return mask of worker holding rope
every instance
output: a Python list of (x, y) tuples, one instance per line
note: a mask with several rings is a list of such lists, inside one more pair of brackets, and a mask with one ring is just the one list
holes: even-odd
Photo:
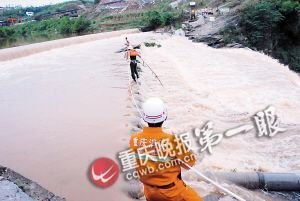
[[(192, 188), (185, 184), (181, 177), (181, 168), (189, 169), (188, 166), (193, 166), (195, 163), (196, 157), (192, 151), (180, 140), (172, 134), (165, 133), (162, 129), (162, 125), (167, 118), (167, 111), (163, 102), (163, 101), (157, 98), (149, 98), (143, 105), (143, 111), (142, 113), (144, 121), (147, 122), (149, 127), (144, 127), (142, 132), (132, 135), (130, 141), (130, 147), (132, 151), (136, 153), (137, 161), (138, 165), (137, 170), (140, 180), (144, 185), (144, 192), (147, 201), (203, 201)], [(155, 170), (148, 174), (144, 174), (144, 169), (151, 170)], [(179, 145), (182, 149), (177, 149)], [(184, 161), (184, 163), (180, 163), (179, 161)]]
[(128, 61), (130, 58), (130, 67), (132, 79), (136, 82), (136, 79), (140, 78), (139, 77), (137, 70), (137, 65), (138, 61), (137, 60), (137, 56), (140, 57), (140, 54), (132, 47), (134, 46), (129, 45), (128, 48), (127, 54), (126, 56)]

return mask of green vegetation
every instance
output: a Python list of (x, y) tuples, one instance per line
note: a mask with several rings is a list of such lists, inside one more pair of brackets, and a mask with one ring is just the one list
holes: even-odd
[(84, 33), (90, 31), (91, 24), (90, 20), (86, 19), (85, 17), (81, 17), (72, 19), (68, 17), (64, 17), (62, 18), (54, 19), (39, 21), (30, 22), (23, 24), (7, 27), (1, 27), (0, 30), (0, 38), (19, 37), (26, 37), (34, 35), (49, 34), (49, 35), (58, 34), (66, 35), (66, 36), (73, 33), (78, 34)]
[(100, 16), (95, 17), (95, 23), (94, 25), (95, 29), (103, 31), (110, 31), (126, 29), (135, 28), (140, 28), (141, 26), (141, 22), (140, 24), (141, 19), (143, 16), (144, 12), (142, 11), (136, 11), (126, 12), (118, 14), (110, 14), (104, 11), (105, 12), (101, 11), (103, 12), (99, 14)]
[[(18, 18), (19, 17), (23, 18), (24, 21), (29, 20), (35, 19), (39, 18), (39, 16), (43, 15), (57, 12), (65, 10), (73, 9), (78, 8), (78, 5), (83, 5), (88, 6), (92, 5), (90, 1), (84, 0), (79, 1), (73, 0), (75, 1), (71, 1), (63, 3), (53, 5), (49, 5), (38, 7), (29, 7), (25, 8), (19, 7), (12, 9), (5, 9), (2, 14), (1, 12), (0, 19), (1, 20), (5, 20), (9, 17), (14, 17)], [(34, 17), (30, 17), (26, 16), (26, 12), (34, 12), (35, 16)]]
[(140, 24), (145, 27), (147, 27), (147, 30), (150, 30), (155, 29), (159, 27), (170, 25), (174, 25), (180, 21), (182, 20), (183, 16), (182, 17), (182, 12), (179, 10), (172, 9), (168, 4), (169, 3), (163, 3), (158, 6), (151, 9), (145, 12), (142, 19), (141, 20)]
[(78, 18), (72, 18), (66, 17), (46, 20), (40, 21), (29, 22), (22, 24), (17, 25), (8, 27), (0, 27), (0, 39), (14, 41), (23, 40), (27, 38), (31, 39), (36, 38), (40, 40), (42, 38), (48, 39), (57, 37), (58, 38), (62, 36), (64, 37), (72, 35), (78, 35), (86, 33), (92, 31), (91, 21), (82, 16)]
[(229, 43), (232, 42), (238, 42), (266, 53), (278, 59), (283, 63), (289, 65), (291, 69), (300, 72), (300, 2), (296, 0), (261, 0), (256, 3), (251, 4), (243, 10), (237, 27), (232, 25), (226, 28), (223, 34), (224, 34), (225, 42)]
[(177, 10), (170, 8), (168, 0), (152, 8), (146, 10), (138, 11), (134, 11), (117, 14), (112, 15), (103, 11), (102, 12), (99, 17), (96, 24), (102, 31), (118, 30), (122, 29), (135, 28), (142, 28), (143, 31), (149, 31), (160, 27), (179, 24), (182, 19), (182, 10)]
[[(76, 17), (77, 13), (74, 14), (70, 17), (60, 15), (56, 16), (50, 14), (66, 10), (78, 9), (79, 7), (83, 7), (87, 8), (93, 6), (93, 0), (76, 0), (67, 2), (58, 4), (39, 7), (29, 7), (25, 8), (19, 7), (7, 9), (3, 10), (0, 16), (0, 21), (6, 21), (10, 18), (16, 18), (18, 22), (22, 22), (22, 23), (7, 27), (0, 27), (0, 48), (6, 48), (8, 47), (50, 40), (66, 37), (75, 35), (79, 35), (92, 32), (97, 29), (94, 22), (83, 15), (80, 17)], [(34, 12), (34, 16), (31, 17), (26, 15), (26, 12)], [(83, 11), (79, 11), (80, 14)]]
[[(170, 1), (165, 1), (149, 9), (143, 10), (134, 10), (118, 14), (114, 14), (106, 10), (101, 10), (97, 12), (80, 14), (87, 17), (72, 18), (70, 17), (53, 16), (50, 14), (65, 10), (76, 9), (79, 5), (87, 7), (91, 6), (91, 2), (96, 4), (101, 1), (85, 0), (75, 0), (69, 2), (48, 6), (39, 7), (7, 9), (3, 13), (0, 18), (3, 21), (10, 17), (19, 19), (23, 19), (23, 23), (8, 27), (0, 27), (0, 48), (18, 45), (22, 44), (31, 43), (77, 35), (94, 32), (95, 31), (110, 31), (133, 28), (146, 28), (146, 30), (152, 30), (161, 27), (170, 25), (179, 26), (182, 19), (182, 9), (174, 10), (169, 5)], [(34, 16), (30, 17), (26, 16), (27, 11), (34, 12)]]

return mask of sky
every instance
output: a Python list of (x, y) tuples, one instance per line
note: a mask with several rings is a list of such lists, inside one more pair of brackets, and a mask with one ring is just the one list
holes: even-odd
[(21, 6), (25, 7), (30, 6), (41, 6), (43, 5), (54, 4), (69, 1), (67, 0), (0, 0), (0, 7), (11, 6)]

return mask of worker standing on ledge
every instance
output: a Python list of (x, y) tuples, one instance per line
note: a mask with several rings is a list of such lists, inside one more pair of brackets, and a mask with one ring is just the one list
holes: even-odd
[[(167, 118), (167, 111), (163, 102), (163, 101), (158, 98), (149, 98), (143, 105), (143, 119), (147, 122), (149, 127), (144, 127), (142, 132), (132, 135), (130, 141), (130, 147), (131, 151), (135, 152), (138, 164), (137, 171), (139, 174), (139, 179), (144, 185), (144, 193), (147, 201), (204, 201), (194, 190), (185, 184), (181, 177), (181, 168), (189, 169), (179, 161), (183, 161), (192, 167), (195, 163), (196, 156), (189, 149), (185, 144), (174, 135), (166, 133), (162, 130), (162, 125)], [(145, 170), (152, 171), (148, 174), (144, 174)]]
[(130, 43), (127, 37), (125, 37), (125, 45), (127, 49), (128, 47), (130, 44)]
[(140, 78), (139, 77), (137, 70), (137, 64), (138, 62), (136, 56), (140, 57), (140, 54), (132, 47), (134, 46), (129, 45), (128, 48), (127, 55), (127, 59), (130, 59), (130, 66), (132, 79), (136, 82), (136, 79)]

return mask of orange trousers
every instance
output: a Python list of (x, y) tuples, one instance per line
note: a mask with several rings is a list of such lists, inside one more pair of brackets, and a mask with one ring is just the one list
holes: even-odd
[(144, 185), (144, 191), (146, 198), (147, 201), (205, 201), (200, 197), (199, 197), (197, 193), (191, 188), (185, 184), (182, 180), (178, 179), (175, 183), (175, 186), (172, 187), (168, 189), (161, 189), (156, 187), (152, 187), (147, 185)]

